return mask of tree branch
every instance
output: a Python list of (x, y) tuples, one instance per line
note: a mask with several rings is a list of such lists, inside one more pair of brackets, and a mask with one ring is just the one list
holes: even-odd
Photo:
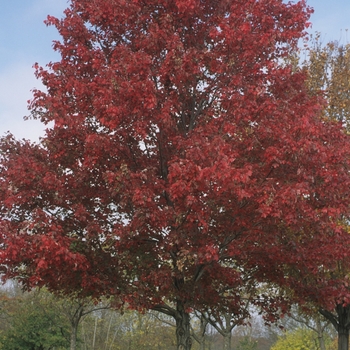
[(176, 316), (176, 310), (173, 308), (165, 304), (163, 305), (156, 305), (151, 309), (175, 318)]
[(339, 326), (339, 324), (335, 315), (327, 310), (323, 309), (319, 309), (320, 314), (322, 315), (332, 323), (336, 330), (338, 330)]

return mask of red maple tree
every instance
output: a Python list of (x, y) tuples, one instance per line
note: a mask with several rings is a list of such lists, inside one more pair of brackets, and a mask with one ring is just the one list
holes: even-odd
[(48, 91), (35, 90), (30, 106), (32, 116), (49, 126), (39, 144), (15, 140), (10, 134), (1, 140), (1, 244), (0, 259), (6, 277), (17, 277), (27, 286), (46, 285), (52, 290), (78, 291), (91, 295), (116, 295), (134, 307), (155, 309), (173, 316), (177, 324), (178, 349), (190, 349), (189, 310), (207, 308), (240, 313), (244, 303), (240, 292), (247, 284), (268, 281), (291, 286), (295, 279), (291, 269), (316, 274), (318, 267), (331, 265), (332, 256), (325, 254), (334, 235), (347, 239), (339, 220), (349, 209), (349, 142), (339, 123), (324, 123), (319, 116), (318, 99), (309, 96), (304, 85), (305, 75), (293, 71), (284, 61), (302, 36), (310, 13), (304, 1), (286, 4), (279, 0), (99, 0), (73, 0), (63, 19), (48, 17), (47, 24), (56, 26), (63, 39), (53, 46), (62, 55), (59, 62), (50, 63), (46, 69), (36, 65), (36, 73)]

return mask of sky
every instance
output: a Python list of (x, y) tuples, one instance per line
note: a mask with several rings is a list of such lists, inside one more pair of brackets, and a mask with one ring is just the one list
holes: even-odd
[[(58, 61), (60, 56), (52, 50), (52, 41), (60, 38), (54, 27), (47, 27), (43, 22), (48, 14), (61, 18), (64, 10), (69, 4), (68, 0), (0, 0), (0, 137), (8, 131), (14, 134), (16, 138), (24, 138), (36, 141), (43, 135), (45, 127), (37, 121), (24, 121), (23, 117), (29, 114), (27, 107), (27, 102), (32, 96), (31, 89), (36, 88), (42, 88), (40, 81), (36, 80), (32, 66), (36, 62), (43, 66), (52, 61)], [(311, 32), (320, 32), (322, 40), (326, 42), (336, 40), (346, 43), (350, 43), (350, 0), (307, 0), (308, 5), (314, 8), (314, 13), (311, 18), (312, 26)]]

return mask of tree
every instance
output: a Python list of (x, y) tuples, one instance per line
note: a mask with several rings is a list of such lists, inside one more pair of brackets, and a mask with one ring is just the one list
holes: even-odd
[[(260, 303), (256, 299), (259, 293), (256, 289), (255, 283), (251, 283), (251, 281), (246, 281), (246, 283), (239, 292), (240, 297), (241, 301), (241, 306), (240, 313), (220, 312), (218, 313), (214, 308), (213, 313), (211, 309), (202, 310), (202, 316), (223, 338), (223, 350), (231, 350), (232, 336), (232, 332), (235, 327), (249, 323), (250, 314), (251, 314), (252, 305), (257, 305)], [(260, 284), (260, 293), (265, 290)], [(265, 296), (263, 302), (267, 303), (266, 302), (267, 298)], [(252, 312), (256, 314), (256, 309)], [(272, 297), (273, 301), (277, 298)], [(237, 289), (235, 292), (238, 293)]]
[(317, 345), (317, 341), (314, 337), (313, 331), (308, 329), (300, 328), (293, 331), (287, 333), (282, 337), (280, 337), (276, 343), (270, 350), (292, 350), (296, 349), (305, 350), (315, 350), (319, 349)]
[(227, 313), (223, 313), (219, 315), (211, 315), (209, 311), (201, 312), (204, 320), (212, 326), (223, 338), (223, 350), (231, 350), (232, 330), (238, 325), (242, 324), (244, 321), (244, 315), (239, 315), (237, 320), (234, 314)]
[(326, 319), (319, 313), (317, 309), (313, 308), (313, 310), (308, 309), (307, 313), (300, 308), (296, 306), (293, 310), (289, 315), (290, 318), (305, 327), (311, 330), (316, 333), (318, 342), (320, 350), (326, 350), (326, 338), (330, 339), (329, 328), (330, 322)]
[(92, 300), (91, 298), (83, 298), (75, 297), (71, 295), (70, 298), (61, 298), (57, 300), (61, 314), (65, 316), (69, 320), (70, 328), (70, 350), (77, 350), (78, 329), (82, 319), (87, 315), (94, 312), (101, 310), (109, 309), (110, 305), (104, 301), (104, 302), (97, 303), (96, 300)]
[(349, 131), (350, 111), (350, 44), (342, 45), (337, 42), (330, 42), (323, 45), (321, 41), (321, 35), (317, 34), (307, 51), (308, 59), (303, 63), (308, 72), (308, 87), (312, 93), (317, 94), (322, 90), (327, 102), (322, 114), (328, 119), (340, 120), (344, 123)]
[(122, 316), (118, 311), (110, 309), (90, 313), (82, 322), (82, 335), (83, 341), (81, 347), (83, 349), (96, 349), (121, 350), (125, 349), (136, 350), (147, 350), (156, 349), (163, 350), (170, 349), (168, 350), (176, 349), (176, 343), (174, 337), (172, 337), (173, 331), (173, 327), (166, 324), (162, 320), (155, 317), (150, 313), (141, 314), (135, 311), (127, 310)]
[[(307, 72), (308, 76), (307, 83), (310, 94), (320, 98), (325, 98), (325, 102), (322, 111), (322, 117), (326, 122), (336, 120), (341, 122), (345, 127), (349, 134), (350, 118), (349, 110), (350, 84), (350, 45), (344, 45), (334, 42), (323, 44), (320, 39), (320, 34), (317, 34), (314, 40), (307, 50), (307, 59), (303, 64), (303, 69)], [(298, 288), (304, 290), (305, 300), (313, 302), (319, 310), (322, 315), (333, 324), (338, 334), (338, 350), (349, 350), (350, 310), (349, 304), (350, 296), (348, 285), (348, 279), (350, 268), (349, 263), (347, 259), (339, 258), (335, 255), (333, 268), (329, 269), (323, 266), (318, 267), (319, 277), (312, 274), (301, 279), (302, 283)], [(346, 240), (333, 239), (334, 245), (331, 249), (333, 252), (341, 250), (345, 253), (349, 246)], [(345, 215), (340, 219), (344, 226), (348, 228), (348, 215)]]
[[(34, 90), (34, 97), (30, 104), (31, 115), (48, 125), (45, 135), (38, 144), (16, 140), (9, 134), (1, 140), (0, 200), (1, 204), (1, 247), (0, 260), (5, 278), (16, 277), (28, 287), (45, 285), (50, 289), (91, 296), (111, 295), (135, 308), (153, 309), (174, 317), (176, 324), (177, 349), (191, 349), (190, 311), (211, 308), (240, 315), (244, 310), (240, 290), (247, 280), (297, 286), (298, 279), (290, 270), (317, 274), (319, 265), (332, 269), (335, 255), (340, 258), (346, 254), (342, 248), (329, 253), (335, 236), (345, 243), (349, 238), (339, 219), (349, 211), (349, 142), (339, 122), (324, 123), (319, 115), (319, 99), (306, 93), (304, 73), (293, 71), (283, 60), (296, 46), (304, 31), (310, 12), (303, 1), (285, 4), (280, 0), (186, 0), (100, 0), (73, 0), (63, 19), (48, 17), (47, 24), (56, 26), (63, 39), (53, 45), (62, 56), (59, 62), (50, 63), (46, 69), (36, 65), (36, 73), (48, 91)], [(283, 304), (272, 302), (265, 307), (273, 313)]]
[(237, 350), (256, 350), (257, 348), (257, 341), (252, 340), (250, 337), (244, 337), (240, 342), (237, 348)]
[(199, 350), (205, 350), (206, 346), (207, 338), (207, 331), (209, 323), (202, 314), (195, 313), (195, 318), (197, 322), (195, 322), (191, 321), (194, 323), (191, 328), (192, 328), (192, 339), (196, 341), (197, 342), (199, 346)]
[(66, 349), (69, 345), (69, 326), (67, 320), (58, 313), (57, 305), (49, 293), (35, 291), (31, 293), (13, 297), (8, 297), (2, 311), (6, 317), (4, 322), (8, 325), (0, 334), (1, 349), (6, 350), (20, 349), (35, 350)]

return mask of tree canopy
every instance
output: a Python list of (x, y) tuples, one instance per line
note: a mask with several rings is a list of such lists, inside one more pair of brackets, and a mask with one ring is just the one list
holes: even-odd
[[(309, 93), (305, 83), (306, 75), (285, 64), (285, 58), (292, 53), (304, 32), (311, 11), (303, 1), (287, 4), (280, 0), (219, 0), (214, 1), (148, 0), (73, 0), (61, 20), (49, 16), (46, 23), (57, 28), (63, 40), (54, 43), (54, 49), (61, 54), (61, 60), (44, 68), (36, 64), (36, 74), (48, 91), (35, 90), (30, 106), (31, 115), (47, 125), (46, 133), (38, 144), (17, 140), (11, 135), (2, 138), (0, 176), (1, 244), (0, 259), (5, 277), (17, 277), (28, 287), (45, 285), (51, 290), (76, 291), (83, 295), (112, 295), (136, 308), (152, 308), (174, 317), (177, 324), (178, 349), (190, 349), (189, 310), (209, 307), (240, 314), (244, 311), (242, 288), (260, 282), (268, 282), (303, 290), (301, 281), (304, 275), (318, 275), (320, 265), (329, 271), (335, 268), (334, 257), (343, 258), (348, 235), (341, 221), (349, 209), (349, 140), (338, 121), (323, 122), (320, 98)], [(262, 294), (257, 300), (273, 314), (284, 300), (265, 300)]]

